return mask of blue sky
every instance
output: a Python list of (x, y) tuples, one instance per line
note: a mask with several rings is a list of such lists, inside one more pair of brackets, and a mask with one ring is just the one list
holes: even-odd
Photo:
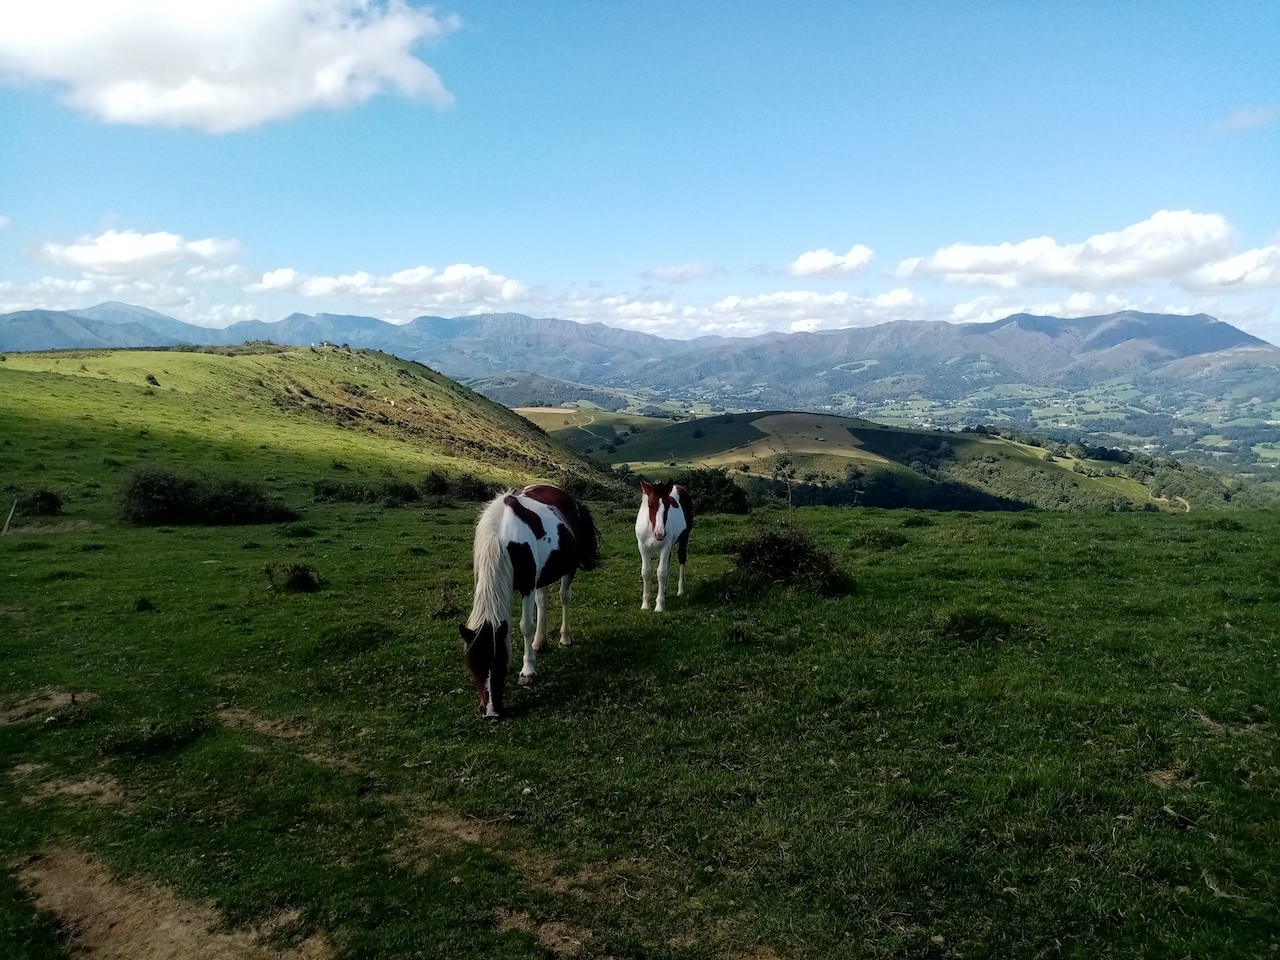
[(323, 311), (405, 319), (509, 311), (606, 323), (673, 337), (825, 329), (897, 320), (986, 320), (1020, 311), (1084, 316), (1127, 308), (1214, 315), (1280, 343), (1280, 2), (1099, 2), (455, 3), (430, 6), (368, 0), (47, 0), (0, 8), (0, 309), (73, 308), (119, 299), (205, 325)]

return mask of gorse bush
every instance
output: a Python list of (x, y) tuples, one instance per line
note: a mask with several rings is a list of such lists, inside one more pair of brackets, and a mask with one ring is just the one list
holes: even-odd
[(46, 489), (40, 489), (21, 495), (17, 501), (17, 514), (24, 516), (44, 516), (61, 514), (63, 502), (61, 495), (54, 491)]
[(292, 564), (268, 565), (264, 567), (264, 572), (273, 588), (293, 592), (313, 592), (321, 588), (324, 582), (323, 578), (311, 567), (306, 564)]
[(809, 586), (828, 592), (839, 592), (846, 586), (846, 578), (832, 553), (819, 546), (808, 533), (788, 525), (779, 525), (761, 530), (737, 542), (732, 548), (739, 570), (753, 574), (775, 584)]
[(236, 478), (217, 478), (189, 475), (158, 467), (145, 467), (137, 470), (125, 480), (120, 492), (120, 511), (123, 521), (140, 525), (185, 524), (206, 525), (228, 525), (275, 522), (297, 519), (298, 513), (257, 484)]
[(723, 513), (728, 514), (745, 514), (751, 512), (747, 492), (733, 480), (726, 468), (701, 468), (687, 471), (677, 476), (674, 481), (689, 491), (697, 514)]

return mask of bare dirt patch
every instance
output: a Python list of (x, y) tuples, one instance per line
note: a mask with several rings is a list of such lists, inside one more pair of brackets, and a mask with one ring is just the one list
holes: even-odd
[(1216, 721), (1199, 710), (1192, 709), (1189, 714), (1204, 726), (1213, 736), (1240, 735), (1251, 735), (1261, 733), (1266, 727), (1266, 723), (1252, 722), (1238, 726), (1230, 726)]
[(244, 729), (269, 737), (281, 739), (292, 739), (309, 735), (311, 731), (310, 726), (304, 723), (269, 719), (259, 716), (248, 710), (240, 708), (228, 708), (217, 711), (216, 717), (225, 726), (235, 729)]
[(391, 853), (391, 861), (422, 874), (443, 856), (451, 854), (469, 844), (491, 850), (497, 849), (501, 833), (499, 825), (462, 817), (449, 811), (431, 810), (418, 817), (410, 830)]
[(559, 957), (574, 957), (580, 954), (586, 944), (592, 937), (591, 931), (569, 924), (557, 921), (538, 921), (530, 914), (523, 912), (498, 911), (496, 915), (496, 925), (499, 932), (518, 931), (533, 935), (543, 949)]
[(164, 887), (136, 878), (117, 878), (100, 860), (76, 851), (57, 848), (34, 858), (19, 871), (18, 878), (39, 909), (53, 914), (80, 954), (95, 960), (329, 960), (334, 950), (322, 936), (311, 936), (292, 949), (275, 949), (260, 941), (280, 927), (274, 922), (258, 930), (222, 931), (219, 913), (210, 905), (185, 902)]
[(85, 519), (76, 519), (65, 521), (46, 523), (37, 522), (24, 525), (10, 527), (9, 535), (47, 535), (95, 531), (103, 529), (102, 525)]
[(79, 692), (48, 689), (32, 694), (10, 707), (0, 710), (0, 724), (11, 724), (28, 720), (63, 707), (82, 704), (96, 699), (96, 695), (86, 691)]

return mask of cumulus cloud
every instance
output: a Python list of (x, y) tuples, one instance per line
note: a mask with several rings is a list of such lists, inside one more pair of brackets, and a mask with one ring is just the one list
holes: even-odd
[(4, 230), (10, 225), (11, 221), (7, 216), (0, 215), (0, 230)]
[(62, 90), (66, 102), (100, 120), (117, 123), (193, 128), (214, 134), (242, 130), (312, 109), (354, 106), (387, 89), (445, 108), (453, 99), (434, 70), (415, 56), (414, 49), (458, 29), (459, 20), (410, 6), (403, 0), (222, 0), (214, 4), (182, 0), (45, 0), (36, 4), (13, 4), (0, 33), (0, 79), (50, 84)]
[(995, 321), (1019, 313), (1043, 316), (1072, 317), (1099, 316), (1129, 310), (1166, 313), (1191, 313), (1198, 312), (1160, 302), (1153, 294), (1136, 299), (1112, 293), (1103, 295), (1090, 292), (1077, 292), (1060, 299), (1035, 299), (1031, 300), (1003, 295), (988, 295), (954, 304), (947, 313), (938, 317), (959, 323)]
[(209, 238), (189, 241), (178, 235), (166, 232), (141, 233), (129, 230), (119, 231), (111, 229), (95, 237), (86, 237), (73, 244), (46, 243), (40, 248), (43, 258), (57, 265), (81, 270), (88, 274), (120, 276), (170, 268), (181, 263), (207, 264), (230, 257), (239, 251), (239, 244), (233, 240)]
[(1280, 245), (1272, 245), (1267, 247), (1250, 250), (1222, 260), (1206, 264), (1188, 275), (1184, 285), (1195, 289), (1244, 290), (1254, 290), (1269, 287), (1280, 287)]
[(656, 266), (644, 271), (641, 276), (647, 279), (665, 283), (678, 284), (704, 279), (724, 271), (712, 265), (698, 262), (692, 262), (684, 264), (667, 266)]
[(1218, 137), (1244, 133), (1280, 122), (1280, 104), (1249, 106), (1241, 109), (1213, 125), (1210, 132)]
[(863, 270), (873, 259), (874, 253), (870, 248), (856, 243), (847, 253), (841, 255), (824, 248), (803, 253), (787, 267), (785, 272), (792, 276), (803, 277), (841, 277), (855, 274)]
[(264, 273), (259, 280), (247, 286), (249, 292), (291, 292), (311, 299), (327, 299), (362, 303), (394, 311), (463, 308), (468, 310), (506, 306), (521, 302), (529, 296), (529, 289), (519, 281), (496, 274), (482, 266), (460, 263), (439, 269), (421, 265), (380, 277), (365, 271), (334, 276), (310, 275), (291, 268), (281, 268)]
[(1149, 219), (1117, 231), (1095, 235), (1080, 243), (1061, 245), (1049, 236), (996, 245), (956, 244), (940, 249), (930, 257), (902, 260), (895, 273), (903, 277), (936, 277), (953, 284), (1010, 288), (1030, 286), (1058, 286), (1081, 290), (1115, 287), (1124, 284), (1177, 279), (1229, 252), (1233, 233), (1223, 216), (1185, 211), (1159, 211)]

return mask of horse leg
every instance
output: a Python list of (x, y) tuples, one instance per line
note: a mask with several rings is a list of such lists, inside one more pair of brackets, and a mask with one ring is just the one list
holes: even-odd
[(677, 552), (679, 567), (678, 596), (684, 594), (685, 578), (685, 569), (687, 557), (688, 541), (689, 530), (687, 528), (677, 540)]
[(546, 588), (539, 588), (535, 591), (536, 619), (536, 628), (533, 641), (533, 649), (540, 652), (545, 649), (546, 641), (546, 612), (547, 592)]
[(522, 668), (519, 677), (519, 684), (524, 685), (530, 683), (536, 674), (533, 638), (535, 622), (535, 597), (533, 593), (522, 597), (521, 631), (524, 644), (524, 652)]
[(569, 625), (569, 603), (571, 596), (572, 575), (567, 575), (561, 579), (560, 593), (562, 612), (560, 646), (566, 647), (571, 645), (571, 641)]
[(667, 541), (663, 545), (659, 558), (657, 573), (657, 594), (655, 608), (655, 612), (662, 612), (665, 608), (666, 585), (669, 571), (671, 548), (671, 542)]
[(486, 716), (498, 718), (504, 715), (505, 685), (509, 667), (509, 638), (504, 634), (501, 639), (495, 641), (494, 654), (489, 683), (489, 703)]
[(641, 610), (650, 610), (649, 580), (651, 565), (651, 560), (648, 552), (643, 546), (639, 547), (641, 559), (642, 599)]

